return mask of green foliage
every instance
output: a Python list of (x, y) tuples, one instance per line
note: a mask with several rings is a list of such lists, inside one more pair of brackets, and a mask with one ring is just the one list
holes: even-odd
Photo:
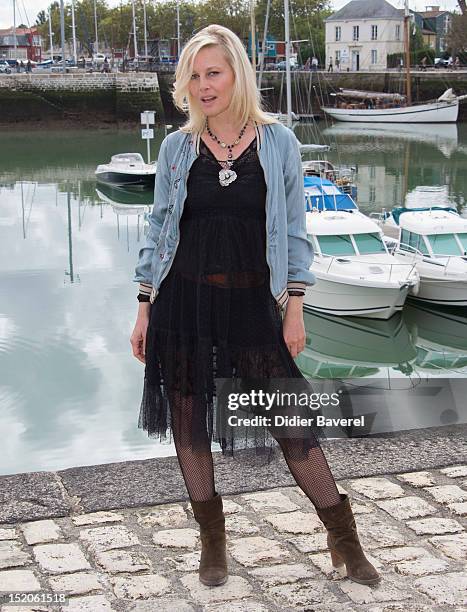
[[(250, 28), (250, 0), (181, 0), (179, 8), (180, 14), (180, 31), (182, 43), (190, 38), (195, 32), (209, 24), (216, 23), (226, 26), (236, 32), (243, 41), (248, 39)], [(300, 44), (298, 50), (303, 63), (308, 56), (317, 55), (323, 62), (325, 44), (324, 19), (331, 13), (329, 0), (291, 0), (290, 5), (291, 40), (305, 39), (307, 42)], [(132, 45), (132, 3), (128, 0), (123, 0), (118, 7), (110, 8), (105, 0), (97, 0), (98, 32), (99, 44), (111, 48), (127, 48)], [(177, 36), (176, 17), (176, 0), (146, 0), (146, 7), (148, 40), (173, 39)], [(75, 17), (77, 38), (82, 48), (88, 53), (92, 53), (95, 35), (94, 12), (94, 0), (75, 0)], [(274, 35), (278, 41), (284, 41), (284, 25), (283, 0), (271, 0), (268, 33)], [(55, 48), (60, 44), (60, 16), (59, 3), (55, 1), (50, 6), (52, 29)], [(267, 0), (259, 0), (255, 9), (257, 39), (262, 39), (267, 4)], [(136, 0), (136, 17), (139, 52), (143, 52), (142, 43), (144, 38), (143, 13), (143, 0)], [(48, 12), (43, 10), (37, 15), (36, 23), (45, 42), (46, 47), (50, 47)], [(67, 42), (72, 40), (71, 15), (71, 3), (65, 4), (65, 33)]]
[(459, 15), (453, 15), (452, 20), (451, 28), (447, 38), (448, 45), (455, 55), (463, 51), (467, 51), (467, 13)]
[[(427, 66), (434, 65), (435, 51), (430, 47), (425, 47), (411, 52), (411, 61), (410, 59), (411, 66), (417, 66), (421, 64), (423, 57), (427, 57)], [(387, 68), (398, 68), (400, 65), (400, 59), (402, 58), (405, 68), (405, 53), (395, 53), (387, 55)]]

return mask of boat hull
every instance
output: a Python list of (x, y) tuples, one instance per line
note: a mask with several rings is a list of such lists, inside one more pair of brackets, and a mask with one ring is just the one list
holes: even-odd
[(457, 121), (459, 109), (459, 102), (456, 100), (450, 103), (446, 102), (437, 102), (406, 107), (382, 109), (348, 109), (328, 107), (322, 107), (322, 110), (336, 120), (348, 122), (381, 123), (453, 123)]
[(136, 186), (141, 187), (154, 187), (155, 179), (155, 173), (151, 174), (130, 174), (108, 171), (96, 173), (96, 180), (101, 183), (108, 185), (122, 187), (132, 187)]
[(316, 282), (312, 287), (307, 287), (304, 302), (304, 308), (316, 311), (339, 316), (355, 316), (378, 319), (388, 319), (397, 312), (402, 311), (410, 286), (394, 287), (359, 286), (317, 277)]
[(433, 304), (448, 306), (467, 306), (467, 281), (455, 280), (449, 281), (442, 281), (425, 277), (421, 275), (419, 289), (417, 295), (410, 295), (410, 298), (422, 303)]

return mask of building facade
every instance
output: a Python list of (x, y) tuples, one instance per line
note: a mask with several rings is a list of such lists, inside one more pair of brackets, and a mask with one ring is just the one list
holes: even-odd
[[(30, 61), (40, 62), (42, 58), (41, 51), (42, 39), (36, 27), (30, 28), (16, 28), (16, 42), (15, 39), (15, 32), (14, 28), (0, 30), (0, 59), (10, 59), (22, 61), (32, 60)], [(16, 43), (16, 52), (15, 49), (15, 41)]]
[(426, 6), (426, 11), (416, 13), (416, 23), (422, 30), (425, 36), (429, 35), (430, 39), (430, 45), (435, 51), (437, 55), (441, 54), (447, 50), (447, 39), (452, 23), (452, 13), (444, 10), (440, 10), (440, 6)]
[(404, 51), (404, 15), (403, 11), (394, 7), (385, 0), (353, 0), (329, 17), (325, 22), (326, 32), (326, 46), (327, 66), (332, 61), (334, 69), (338, 66), (340, 70), (346, 71), (371, 70), (384, 70), (387, 66), (387, 54), (400, 53)]

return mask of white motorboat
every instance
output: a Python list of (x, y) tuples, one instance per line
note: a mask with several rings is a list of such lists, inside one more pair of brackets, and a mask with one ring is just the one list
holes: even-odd
[(388, 216), (383, 214), (380, 220), (380, 227), (387, 237), (386, 242), (391, 243), (394, 257), (400, 263), (404, 262), (416, 265), (420, 278), (419, 290), (412, 297), (422, 302), (450, 306), (467, 306), (467, 219), (462, 218), (453, 208), (432, 207), (418, 209), (396, 208)]
[(95, 172), (96, 180), (101, 183), (122, 187), (129, 187), (154, 188), (156, 169), (156, 162), (146, 163), (140, 153), (124, 153), (112, 155), (110, 163), (99, 165)]
[(389, 252), (384, 242), (382, 233), (378, 224), (361, 213), (356, 208), (352, 210), (314, 210), (306, 213), (307, 233), (313, 244), (315, 255), (311, 270), (316, 278), (316, 283), (312, 286), (307, 287), (304, 302), (304, 308), (341, 316), (360, 316), (379, 319), (388, 319), (395, 313), (403, 308), (409, 290), (417, 291), (419, 279), (414, 263), (396, 262)]

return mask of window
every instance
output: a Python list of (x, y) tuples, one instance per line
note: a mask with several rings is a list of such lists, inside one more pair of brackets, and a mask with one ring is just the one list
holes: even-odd
[(354, 41), (358, 41), (359, 39), (359, 26), (353, 26), (353, 39)]
[(340, 26), (336, 26), (335, 29), (335, 41), (338, 42), (341, 40), (341, 28)]
[(373, 65), (377, 64), (378, 59), (377, 54), (377, 50), (373, 49), (372, 51), (371, 49), (371, 64)]
[(341, 256), (346, 255), (355, 255), (355, 251), (351, 241), (350, 235), (322, 235), (317, 237), (322, 254), (327, 255)]
[(372, 25), (371, 28), (371, 40), (377, 40), (378, 38), (378, 26), (376, 25)]
[(404, 229), (402, 229), (400, 243), (400, 248), (403, 250), (411, 250), (408, 248), (409, 240), (409, 234), (411, 233)]
[(361, 255), (369, 254), (382, 253), (386, 252), (385, 246), (380, 237), (377, 233), (370, 233), (366, 234), (355, 234), (354, 239), (357, 246), (358, 250)]
[(428, 239), (431, 245), (434, 255), (461, 255), (460, 250), (454, 234), (439, 234), (435, 235), (429, 235)]
[(371, 179), (375, 179), (376, 175), (376, 167), (373, 165), (372, 164), (369, 168), (369, 176)]
[(369, 188), (369, 203), (374, 204), (376, 201), (376, 188), (374, 185), (370, 185)]
[(401, 30), (401, 26), (399, 24), (395, 26), (395, 39), (398, 41), (400, 41)]
[(458, 233), (457, 236), (459, 240), (460, 241), (465, 255), (465, 253), (467, 250), (467, 233)]

